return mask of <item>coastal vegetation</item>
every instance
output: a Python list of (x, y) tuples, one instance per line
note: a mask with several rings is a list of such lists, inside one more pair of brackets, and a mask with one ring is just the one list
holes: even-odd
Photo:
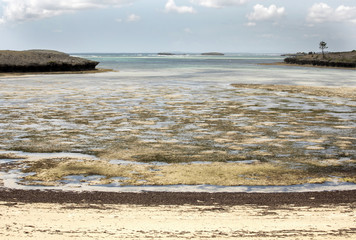
[(327, 47), (327, 43), (323, 41), (322, 40), (319, 44), (319, 47), (322, 51), (323, 58), (325, 58), (325, 56), (324, 49), (325, 49), (329, 48)]

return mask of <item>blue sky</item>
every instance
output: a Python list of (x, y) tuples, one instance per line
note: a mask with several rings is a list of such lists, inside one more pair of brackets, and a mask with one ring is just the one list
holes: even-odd
[(356, 0), (301, 0), (297, 1), (287, 0), (0, 0), (0, 49), (11, 49), (15, 50), (32, 49), (52, 49), (68, 52), (195, 52), (217, 51), (224, 52), (279, 53), (302, 51), (318, 51), (318, 45), (321, 40), (327, 42), (330, 51), (347, 51), (356, 49)]

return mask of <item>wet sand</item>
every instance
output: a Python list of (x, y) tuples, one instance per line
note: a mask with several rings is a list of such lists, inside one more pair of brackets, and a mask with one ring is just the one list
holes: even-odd
[(355, 221), (356, 217), (356, 191), (309, 193), (266, 194), (188, 193), (105, 193), (85, 192), (81, 193), (69, 192), (28, 191), (0, 189), (0, 239), (136, 239), (257, 239), (355, 239), (356, 235)]

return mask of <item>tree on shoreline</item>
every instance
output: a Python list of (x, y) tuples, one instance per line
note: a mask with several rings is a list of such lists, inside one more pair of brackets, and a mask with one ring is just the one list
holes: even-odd
[(322, 51), (323, 58), (325, 58), (324, 49), (325, 49), (329, 48), (327, 47), (327, 43), (323, 41), (322, 41), (319, 43), (319, 47)]

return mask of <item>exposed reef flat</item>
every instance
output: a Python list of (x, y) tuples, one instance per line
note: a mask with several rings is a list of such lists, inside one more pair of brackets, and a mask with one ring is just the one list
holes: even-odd
[[(356, 155), (355, 94), (355, 87), (323, 87), (272, 85), (256, 85), (236, 84), (232, 87), (218, 86), (205, 93), (199, 88), (182, 90), (180, 86), (152, 88), (143, 86), (132, 90), (110, 82), (99, 91), (96, 87), (83, 88), (80, 82), (63, 81), (58, 77), (49, 82), (45, 79), (27, 78), (25, 82), (39, 86), (30, 88), (21, 81), (0, 82), (2, 98), (0, 125), (3, 129), (0, 145), (3, 149), (33, 153), (72, 152), (94, 155), (101, 160), (89, 161), (56, 156), (53, 160), (46, 157), (39, 161), (16, 161), (21, 165), (8, 165), (8, 160), (20, 157), (0, 153), (0, 180), (14, 179), (1, 174), (18, 170), (29, 175), (23, 181), (29, 185), (54, 185), (58, 183), (84, 182), (99, 185), (216, 185), (223, 186), (252, 185), (279, 185), (314, 184), (334, 181), (356, 183)], [(68, 177), (66, 176), (100, 176), (88, 179)], [(72, 89), (81, 89), (82, 96)], [(223, 101), (218, 101), (218, 96), (224, 96)], [(49, 104), (43, 104), (44, 95)], [(126, 160), (127, 166), (121, 162), (116, 160)], [(136, 99), (142, 99), (139, 106)]]
[(284, 58), (284, 62), (288, 64), (306, 65), (319, 66), (329, 67), (348, 68), (356, 68), (356, 50), (349, 52), (335, 52), (325, 53), (325, 55), (318, 53), (319, 54), (312, 53), (290, 57)]
[(100, 63), (98, 62), (89, 60), (77, 57), (70, 56), (69, 54), (51, 50), (39, 50), (17, 51), (13, 51), (5, 50), (0, 52), (0, 73), (17, 73), (40, 72), (70, 72), (89, 71), (96, 70), (96, 66)]

